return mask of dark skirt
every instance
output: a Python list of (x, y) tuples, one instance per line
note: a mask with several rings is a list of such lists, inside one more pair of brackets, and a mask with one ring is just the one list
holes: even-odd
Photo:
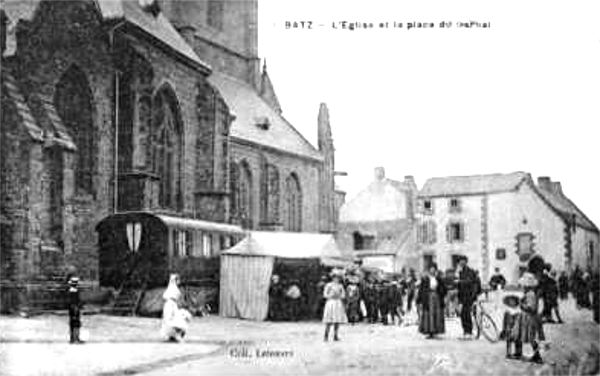
[(519, 340), (517, 331), (512, 329), (516, 326), (519, 319), (520, 313), (513, 313), (505, 312), (503, 320), (502, 330), (500, 334), (500, 339), (505, 341), (514, 342)]
[(525, 312), (521, 312), (518, 317), (512, 329), (511, 333), (514, 340), (524, 343), (531, 343), (545, 340), (541, 319), (539, 315)]
[(442, 310), (439, 297), (436, 292), (431, 291), (427, 293), (426, 299), (428, 304), (424, 304), (421, 312), (419, 324), (419, 332), (423, 334), (433, 335), (443, 333), (445, 332), (445, 320), (444, 313)]

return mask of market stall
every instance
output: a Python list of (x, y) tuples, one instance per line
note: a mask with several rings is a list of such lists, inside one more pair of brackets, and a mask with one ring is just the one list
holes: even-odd
[(220, 316), (235, 317), (257, 320), (266, 320), (269, 303), (269, 286), (272, 275), (276, 272), (284, 274), (283, 278), (296, 279), (301, 283), (300, 287), (307, 295), (313, 286), (317, 283), (324, 268), (331, 267), (345, 267), (353, 264), (352, 254), (342, 252), (338, 247), (332, 235), (311, 233), (265, 232), (249, 232), (247, 236), (235, 246), (221, 253), (220, 305)]

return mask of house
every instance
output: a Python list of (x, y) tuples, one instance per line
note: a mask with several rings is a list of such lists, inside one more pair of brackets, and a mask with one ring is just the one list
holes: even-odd
[(483, 280), (487, 281), (497, 266), (510, 283), (515, 283), (525, 268), (528, 260), (534, 255), (539, 254), (557, 270), (570, 270), (576, 266), (583, 268), (598, 268), (598, 259), (600, 236), (598, 229), (572, 201), (563, 193), (560, 182), (553, 182), (549, 177), (539, 177), (536, 185), (530, 174), (523, 172), (513, 173), (433, 178), (426, 181), (419, 193), (417, 207), (417, 241), (423, 267), (435, 261), (441, 270), (454, 268), (459, 256), (468, 256), (470, 265), (479, 271)]
[[(336, 222), (333, 145), (327, 105), (321, 104), (316, 126), (319, 137), (316, 148), (285, 119), (265, 64), (261, 67), (258, 55), (257, 0), (246, 1), (24, 0), (2, 2), (1, 20), (2, 52), (1, 83), (2, 87), (0, 232), (2, 249), (0, 289), (3, 309), (45, 305), (61, 287), (66, 268), (75, 267), (85, 288), (99, 288), (99, 244), (119, 244), (101, 239), (95, 227), (107, 217), (133, 212), (155, 216), (147, 221), (163, 221), (170, 257), (187, 258), (217, 258), (220, 250), (231, 245), (236, 228), (304, 232), (333, 232)], [(123, 223), (133, 237), (140, 226)], [(182, 225), (195, 229), (194, 235), (189, 237)], [(123, 257), (132, 258), (125, 246)]]
[(375, 267), (391, 272), (398, 271), (403, 267), (416, 267), (420, 264), (415, 245), (415, 211), (414, 207), (418, 191), (412, 176), (406, 176), (402, 182), (387, 178), (383, 166), (375, 169), (374, 180), (353, 198), (343, 204), (340, 209), (337, 238), (340, 248), (354, 250), (355, 257), (361, 260), (363, 265)]

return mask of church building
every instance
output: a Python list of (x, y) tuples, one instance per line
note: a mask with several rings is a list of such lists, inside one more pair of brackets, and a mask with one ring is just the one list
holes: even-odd
[(267, 69), (258, 56), (258, 1), (54, 0), (3, 1), (1, 13), (2, 70), (1, 177), (0, 218), (1, 240), (1, 294), (3, 311), (18, 307), (43, 308), (54, 302), (69, 269), (77, 272), (84, 288), (94, 290), (106, 284), (116, 288), (126, 283), (145, 248), (156, 246), (165, 268), (152, 280), (142, 284), (164, 284), (165, 273), (176, 270), (189, 280), (213, 280), (218, 272), (218, 252), (232, 245), (249, 229), (303, 232), (334, 232), (337, 216), (334, 177), (334, 149), (327, 105), (315, 110), (315, 128), (319, 144), (315, 147), (286, 120)]

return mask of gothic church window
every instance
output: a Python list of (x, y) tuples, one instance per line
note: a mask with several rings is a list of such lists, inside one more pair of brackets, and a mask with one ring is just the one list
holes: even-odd
[(285, 185), (286, 189), (286, 214), (285, 229), (288, 231), (294, 231), (299, 232), (302, 228), (302, 194), (299, 180), (296, 174), (291, 174), (286, 179)]
[(77, 195), (92, 194), (95, 163), (94, 158), (95, 154), (93, 116), (93, 103), (90, 88), (85, 74), (78, 68), (73, 66), (63, 75), (56, 87), (54, 102), (59, 115), (75, 143), (77, 148), (75, 167), (75, 191)]
[(245, 161), (240, 164), (239, 173), (239, 187), (238, 210), (238, 215), (242, 223), (242, 227), (247, 228), (252, 228), (253, 221), (252, 198), (252, 174), (249, 165)]
[(182, 129), (179, 119), (176, 103), (172, 95), (166, 89), (162, 89), (154, 98), (153, 113), (153, 140), (152, 144), (153, 154), (153, 171), (158, 177), (160, 182), (159, 189), (159, 206), (166, 209), (181, 210), (182, 206), (181, 183), (182, 136)]

